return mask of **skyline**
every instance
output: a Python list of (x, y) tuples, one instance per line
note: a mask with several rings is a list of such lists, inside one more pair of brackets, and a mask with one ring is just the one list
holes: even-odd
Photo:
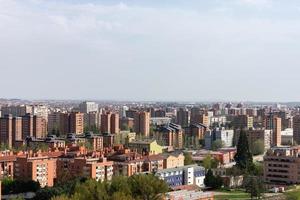
[(300, 71), (296, 66), (300, 64), (299, 57), (300, 44), (297, 38), (300, 34), (300, 2), (290, 1), (288, 5), (281, 1), (270, 0), (192, 1), (160, 1), (156, 2), (140, 1), (76, 1), (14, 0), (10, 1), (0, 0), (0, 48), (1, 72), (0, 83), (3, 98), (38, 99), (103, 99), (139, 101), (241, 101), (296, 102), (300, 99), (297, 93), (297, 86), (300, 82), (297, 75)]

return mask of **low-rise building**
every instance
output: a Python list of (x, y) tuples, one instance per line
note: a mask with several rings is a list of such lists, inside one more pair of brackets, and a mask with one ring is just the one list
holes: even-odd
[(183, 153), (177, 153), (179, 154), (173, 153), (171, 154), (163, 154), (164, 158), (164, 169), (179, 167), (185, 166), (184, 165), (184, 161), (185, 157), (184, 157)]
[(196, 165), (187, 165), (187, 166), (165, 169), (157, 171), (156, 175), (163, 180), (167, 181), (166, 182), (170, 187), (174, 187), (184, 185), (196, 185), (200, 187), (204, 187), (205, 169), (206, 168)]
[(142, 156), (142, 155), (135, 152), (129, 152), (131, 153), (126, 153), (109, 157), (109, 160), (114, 161), (114, 175), (131, 176), (138, 173), (153, 173), (158, 171), (159, 170), (163, 169), (164, 165), (164, 157), (160, 155), (152, 155)]
[(72, 177), (81, 176), (94, 179), (98, 181), (111, 180), (113, 175), (113, 162), (109, 161), (106, 160), (106, 158), (100, 157), (69, 157), (63, 156), (57, 160), (57, 169), (58, 180), (59, 178), (64, 176), (64, 173), (69, 173)]
[(143, 154), (150, 154), (148, 155), (157, 154), (161, 154), (163, 151), (163, 147), (158, 144), (157, 144), (156, 140), (134, 140), (136, 141), (129, 142), (128, 145), (129, 148), (134, 151), (136, 150), (138, 153)]

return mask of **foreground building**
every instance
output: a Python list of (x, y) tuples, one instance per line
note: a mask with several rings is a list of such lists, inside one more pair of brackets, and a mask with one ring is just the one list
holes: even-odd
[(272, 148), (268, 151), (264, 157), (264, 181), (269, 184), (280, 185), (296, 184), (300, 183), (300, 176), (299, 178), (300, 170), (300, 146), (295, 146), (297, 147), (276, 147)]
[(174, 187), (184, 185), (196, 185), (200, 187), (204, 187), (205, 170), (206, 169), (202, 167), (197, 165), (187, 165), (187, 166), (165, 169), (157, 171), (156, 175), (162, 179), (163, 180), (165, 180), (170, 187)]

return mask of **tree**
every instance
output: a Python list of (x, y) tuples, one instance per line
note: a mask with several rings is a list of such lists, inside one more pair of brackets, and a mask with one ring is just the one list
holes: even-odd
[(186, 152), (184, 154), (185, 159), (184, 157), (184, 165), (189, 165), (194, 164), (194, 160), (193, 162), (192, 157), (190, 153)]
[(264, 141), (262, 140), (257, 140), (253, 143), (252, 147), (252, 151), (253, 155), (260, 155), (264, 153)]
[(236, 164), (237, 167), (243, 170), (250, 170), (253, 166), (253, 160), (252, 155), (250, 151), (247, 137), (244, 131), (242, 130), (241, 130), (237, 146), (237, 152), (235, 156), (234, 157)]
[(263, 191), (263, 187), (262, 183), (258, 177), (254, 176), (250, 176), (248, 177), (247, 177), (244, 184), (245, 186), (246, 192), (250, 194), (251, 198), (252, 199), (256, 198), (260, 199), (261, 195), (261, 194)]
[(214, 151), (224, 147), (224, 142), (222, 140), (219, 139), (215, 140), (212, 144), (212, 150), (214, 150)]
[(95, 200), (109, 200), (109, 196), (107, 188), (108, 186), (107, 182), (98, 182), (95, 180), (89, 179), (91, 180), (87, 180), (85, 183), (77, 185), (75, 189), (75, 192), (71, 199), (86, 200), (84, 199)]
[(147, 175), (146, 174), (143, 174), (139, 175), (134, 175), (130, 177), (129, 178), (129, 184), (131, 189), (132, 195), (135, 199), (150, 200), (159, 200), (163, 199), (162, 194), (166, 193), (168, 190), (168, 185), (162, 180), (155, 176), (151, 174)]
[(112, 200), (134, 200), (134, 198), (130, 195), (126, 194), (122, 192), (116, 192), (112, 194), (111, 199)]
[(205, 176), (204, 183), (206, 187), (213, 187), (215, 182), (215, 178), (211, 169), (209, 169), (206, 174)]
[(209, 187), (214, 189), (218, 189), (222, 187), (223, 183), (223, 181), (221, 177), (219, 176), (214, 176), (212, 171), (213, 170), (209, 169), (206, 174), (205, 176), (204, 183), (206, 187)]
[(202, 166), (206, 169), (213, 169), (218, 167), (219, 163), (220, 162), (216, 159), (211, 157), (211, 155), (207, 155), (203, 160), (202, 162)]
[(128, 178), (123, 176), (114, 176), (111, 182), (110, 188), (109, 189), (109, 193), (112, 194), (118, 192), (123, 193), (125, 195), (131, 195), (131, 189), (128, 182)]
[(54, 200), (93, 200), (131, 200), (135, 199), (140, 200), (162, 200), (162, 195), (168, 191), (168, 185), (162, 180), (155, 176), (151, 174), (148, 175), (144, 174), (130, 176), (129, 178), (120, 176), (118, 177), (114, 177), (110, 183), (103, 181), (103, 182), (90, 179), (84, 182), (77, 182), (75, 188), (70, 190), (70, 193), (63, 188), (64, 184), (60, 187), (64, 189), (60, 194), (56, 194), (51, 197), (38, 196), (36, 199), (43, 199), (47, 200), (51, 198)]

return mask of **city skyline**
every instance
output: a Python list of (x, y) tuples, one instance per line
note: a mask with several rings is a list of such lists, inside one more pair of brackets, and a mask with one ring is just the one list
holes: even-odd
[(1, 0), (0, 5), (0, 42), (1, 76), (0, 80), (3, 98), (41, 99), (85, 99), (144, 101), (266, 101), (278, 102), (298, 101), (297, 86), (300, 82), (297, 78), (299, 61), (300, 43), (296, 40), (300, 34), (300, 2), (290, 0), (288, 5), (284, 1), (266, 0), (194, 1), (125, 1), (111, 1), (81, 0), (73, 1), (17, 0), (7, 1)]

